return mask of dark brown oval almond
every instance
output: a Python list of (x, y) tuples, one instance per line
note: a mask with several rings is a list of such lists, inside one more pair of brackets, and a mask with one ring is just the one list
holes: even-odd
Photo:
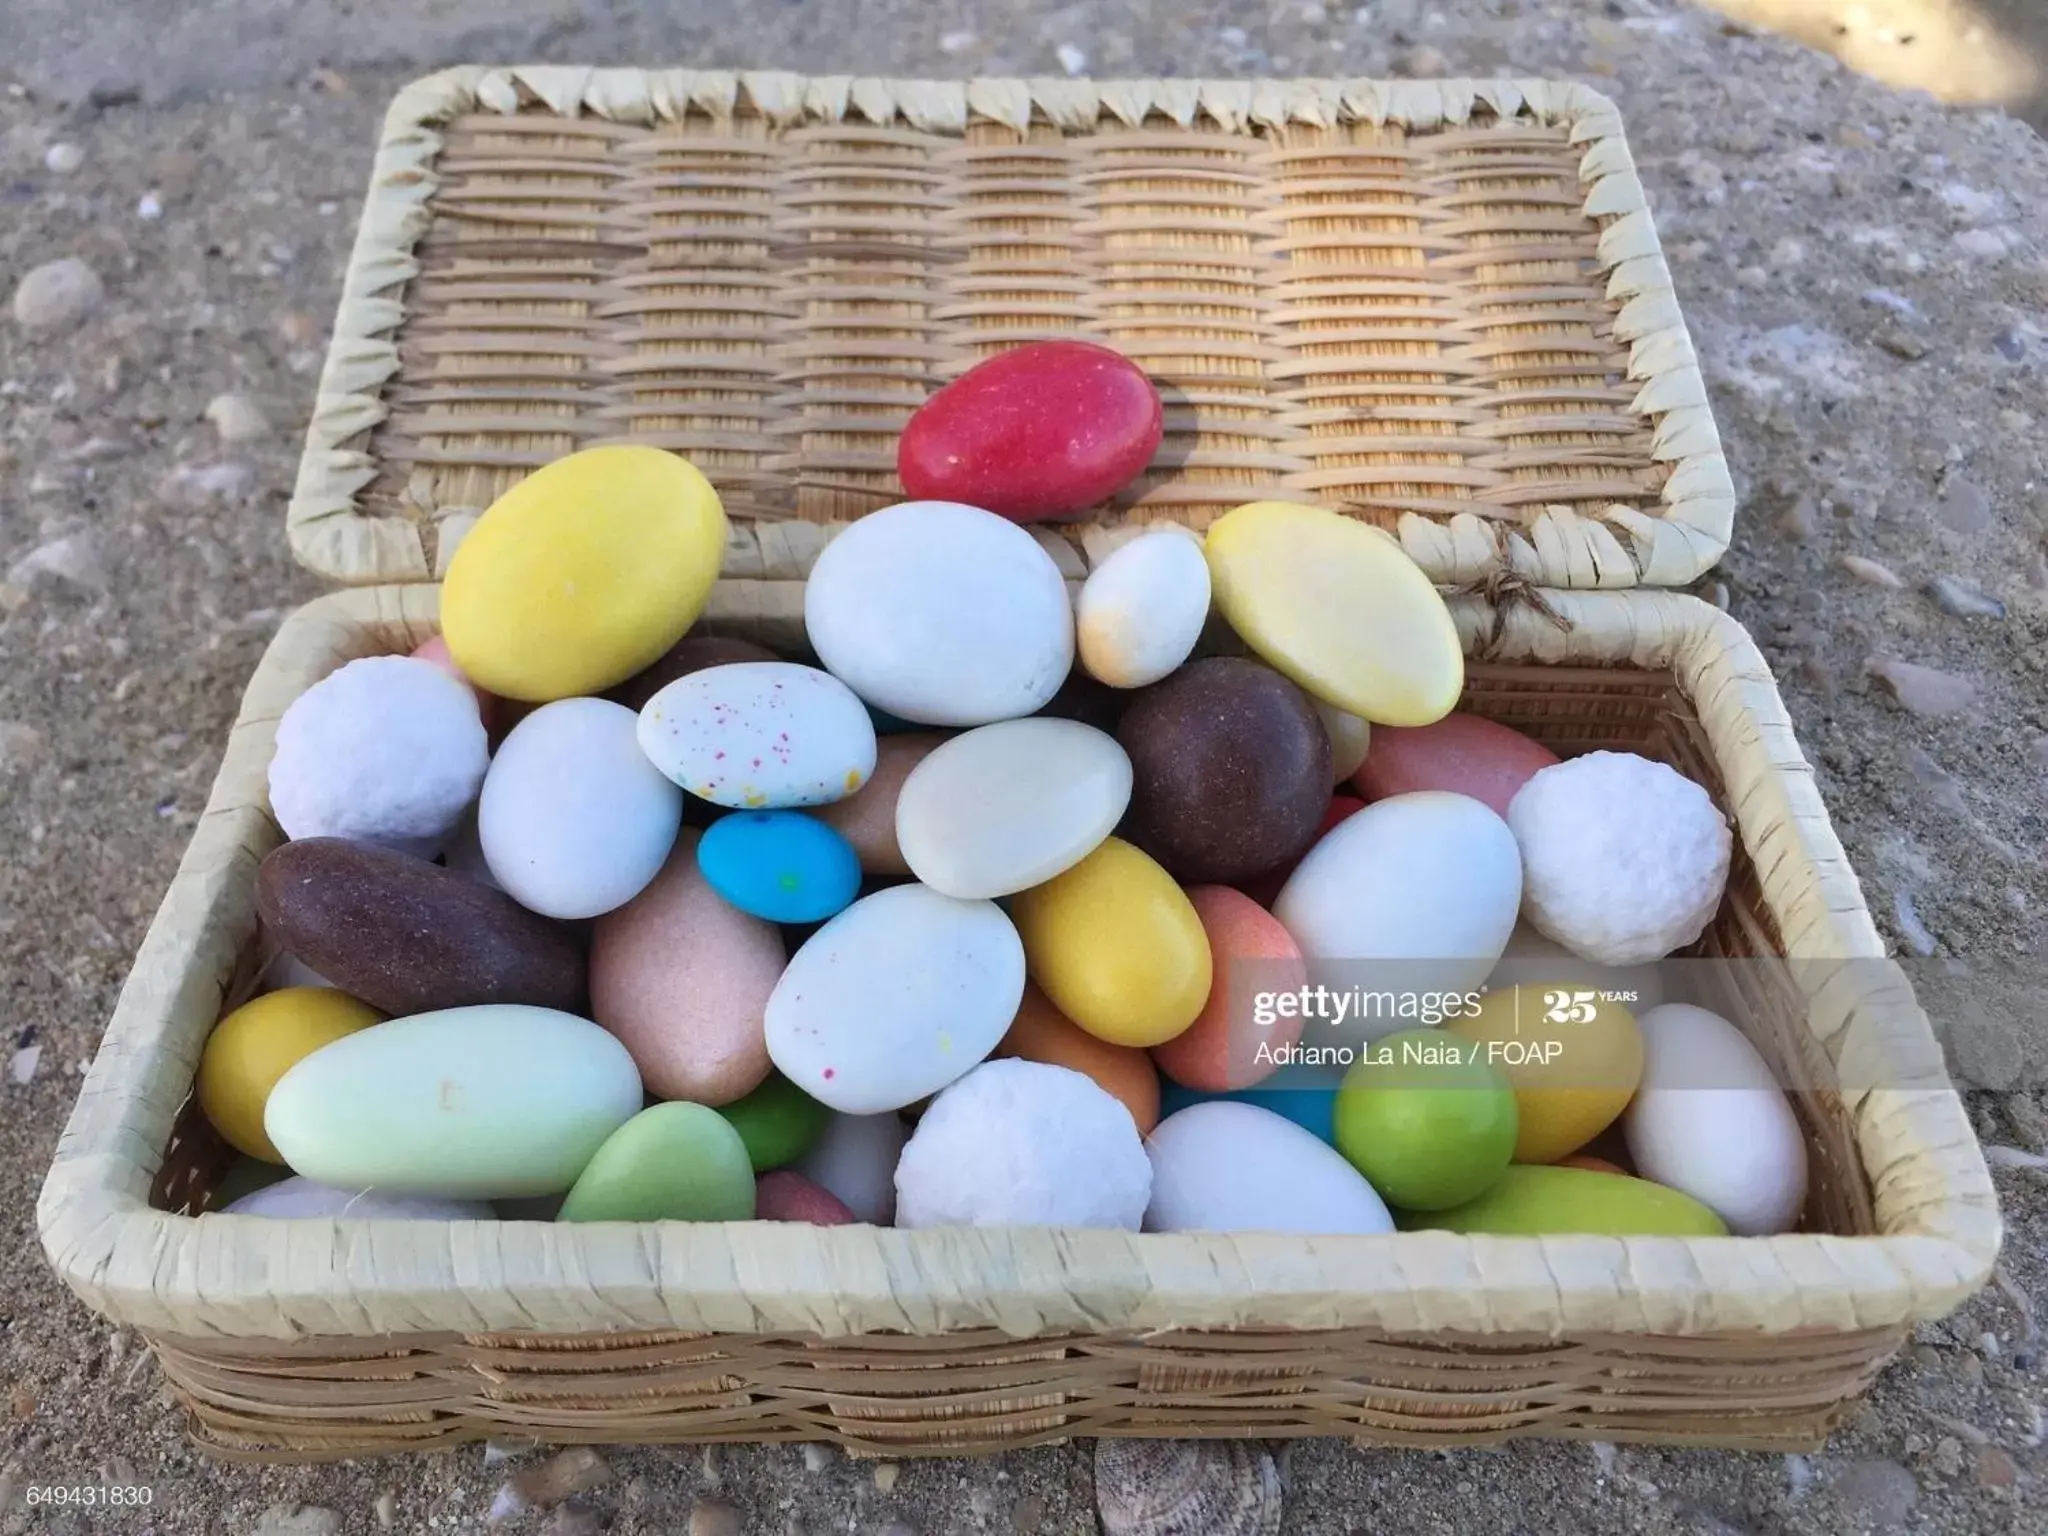
[(264, 859), (256, 877), (256, 903), (263, 921), (284, 947), (339, 988), (394, 1016), (481, 1004), (529, 1004), (588, 1016), (586, 942), (571, 929), (522, 907), (512, 898), (460, 873), (378, 845), (333, 837), (287, 842)]

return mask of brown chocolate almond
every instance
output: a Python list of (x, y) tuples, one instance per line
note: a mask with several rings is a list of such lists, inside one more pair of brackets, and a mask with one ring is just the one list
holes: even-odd
[(1121, 833), (1183, 882), (1235, 884), (1297, 856), (1312, 842), (1330, 797), (1331, 749), (1327, 735), (1307, 697), (1292, 682), (1258, 661), (1220, 657), (1195, 661), (1138, 694), (1124, 712), (1116, 737), (1133, 762), (1133, 795)]
[(661, 689), (677, 679), (710, 667), (736, 663), (774, 661), (783, 659), (767, 648), (742, 639), (693, 633), (687, 634), (654, 663), (612, 689), (604, 696), (637, 712)]
[(393, 850), (344, 838), (312, 838), (285, 843), (265, 858), (258, 870), (255, 899), (263, 921), (285, 948), (338, 987), (394, 1016), (481, 1004), (528, 1004), (584, 1014), (588, 1004), (586, 945), (573, 930), (520, 906), (514, 899), (463, 874)]

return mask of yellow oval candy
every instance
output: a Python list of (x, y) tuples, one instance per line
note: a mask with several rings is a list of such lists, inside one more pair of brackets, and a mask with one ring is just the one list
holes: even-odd
[(1252, 651), (1319, 700), (1374, 723), (1405, 727), (1430, 724), (1452, 711), (1463, 689), (1463, 650), (1447, 607), (1429, 579), (1390, 536), (1364, 523), (1318, 507), (1260, 501), (1238, 507), (1210, 526), (1205, 543), (1216, 607)]
[(678, 641), (703, 610), (720, 568), (727, 523), (718, 496), (703, 474), (678, 456), (649, 446), (617, 445), (579, 451), (528, 476), (496, 500), (464, 537), (448, 566), (441, 601), (442, 634), (461, 673), (485, 691), (533, 703), (601, 692), (649, 666)]
[(1518, 1132), (1513, 1160), (1526, 1164), (1552, 1164), (1582, 1148), (1621, 1115), (1634, 1093), (1643, 1071), (1644, 1047), (1634, 1016), (1620, 1002), (1606, 1001), (1597, 989), (1560, 983), (1537, 983), (1490, 990), (1476, 1012), (1445, 1022), (1445, 1030), (1477, 1044), (1507, 1078), (1517, 1100)]
[(1714, 1211), (1680, 1191), (1635, 1177), (1576, 1168), (1516, 1165), (1511, 1165), (1479, 1198), (1445, 1211), (1402, 1213), (1396, 1218), (1402, 1230), (1435, 1229), (1474, 1234), (1533, 1235), (1593, 1234), (1616, 1235), (1726, 1236), (1726, 1225)]
[(264, 1130), (264, 1111), (272, 1089), (288, 1070), (320, 1047), (381, 1021), (384, 1016), (364, 1002), (333, 988), (293, 987), (262, 995), (221, 1018), (204, 1045), (195, 1091), (203, 1114), (229, 1144), (247, 1156), (280, 1165), (285, 1161)]
[(1192, 902), (1162, 867), (1135, 846), (1113, 836), (1062, 875), (1014, 896), (1010, 913), (1023, 940), (1029, 975), (1064, 1015), (1092, 1035), (1118, 1045), (1150, 1048), (1184, 1032), (1202, 1011), (1212, 984), (1212, 958), (1206, 934)]

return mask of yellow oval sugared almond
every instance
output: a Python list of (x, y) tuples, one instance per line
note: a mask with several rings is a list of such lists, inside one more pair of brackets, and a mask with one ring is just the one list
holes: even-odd
[(1192, 902), (1162, 866), (1130, 843), (1111, 836), (1085, 858), (1055, 878), (1012, 897), (1010, 914), (1024, 943), (1028, 973), (1059, 1011), (1089, 1033), (1112, 1044), (1140, 1047), (1159, 1045), (1185, 1031), (1203, 1010), (1212, 984), (1212, 958), (1205, 929)]
[(1475, 1012), (1445, 1022), (1444, 1029), (1479, 1046), (1482, 1055), (1505, 1074), (1517, 1100), (1518, 1130), (1513, 1160), (1526, 1164), (1552, 1164), (1587, 1145), (1622, 1114), (1640, 1082), (1644, 1061), (1643, 1038), (1632, 1014), (1621, 1002), (1605, 1000), (1598, 990), (1557, 981), (1491, 989)]
[(490, 693), (534, 703), (601, 692), (626, 680), (661, 657), (700, 616), (719, 573), (727, 524), (717, 493), (700, 472), (675, 454), (640, 445), (612, 445), (576, 452), (530, 475), (499, 497), (463, 538), (448, 566), (441, 599), (442, 636), (463, 676)]
[(1463, 652), (1451, 614), (1430, 580), (1393, 538), (1369, 525), (1325, 509), (1282, 502), (1257, 502), (1235, 508), (1211, 525), (1204, 541), (1216, 606), (1247, 647), (1315, 698), (1376, 724), (1421, 727), (1450, 713), (1463, 690)]
[(293, 987), (259, 996), (219, 1020), (204, 1046), (195, 1091), (202, 1113), (229, 1144), (249, 1157), (276, 1164), (285, 1162), (264, 1128), (264, 1110), (272, 1089), (291, 1067), (323, 1046), (381, 1021), (385, 1015), (355, 997), (333, 988)]

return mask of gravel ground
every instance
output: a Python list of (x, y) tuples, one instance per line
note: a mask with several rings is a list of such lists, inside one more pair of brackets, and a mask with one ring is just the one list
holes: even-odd
[[(0, 319), (0, 968), (9, 1039), (0, 1040), (0, 1532), (309, 1533), (482, 1530), (500, 1484), (544, 1458), (461, 1454), (315, 1468), (211, 1468), (191, 1455), (145, 1350), (87, 1314), (47, 1279), (32, 1226), (33, 1198), (102, 1022), (202, 803), (242, 685), (284, 612), (317, 590), (286, 558), (280, 521), (382, 103), (406, 76), (454, 59), (617, 58), (900, 73), (1555, 72), (1588, 78), (1622, 98), (1744, 497), (1736, 548), (1707, 584), (1762, 640), (1874, 909), (1901, 949), (2039, 967), (2048, 781), (2048, 515), (2039, 388), (2048, 359), (2048, 148), (2019, 122), (1890, 92), (1820, 56), (1662, 0), (1574, 4), (1513, 0), (1275, 6), (1143, 0), (1063, 7), (866, 0), (752, 7), (742, 43), (710, 6), (616, 6), (600, 20), (513, 0), (309, 7), (231, 0), (166, 15), (105, 0), (14, 0), (0, 96), (0, 291), (36, 264), (72, 255), (93, 269), (72, 318), (37, 331)], [(1920, 1335), (1824, 1453), (1807, 1458), (1571, 1445), (1407, 1454), (1306, 1443), (1284, 1456), (1291, 1534), (1382, 1531), (2017, 1532), (2048, 1529), (2043, 1388), (2032, 1314), (2048, 1303), (2048, 1207), (2038, 1173), (2005, 1170), (2006, 1284)], [(787, 1450), (605, 1451), (581, 1500), (505, 1527), (550, 1532), (949, 1533), (1094, 1531), (1089, 1457), (1072, 1446), (982, 1461), (881, 1468)], [(1971, 1103), (1986, 1141), (2048, 1153), (2042, 1064), (2000, 1063)], [(148, 1513), (53, 1515), (23, 1503), (30, 1484), (148, 1483)]]
[(1770, 27), (1843, 58), (1850, 66), (1896, 87), (1927, 90), (1947, 101), (2005, 104), (2038, 128), (2048, 130), (2048, 69), (2043, 68), (2041, 44), (2048, 38), (2048, 10), (2036, 0), (1704, 0), (1715, 9), (1737, 19)]

